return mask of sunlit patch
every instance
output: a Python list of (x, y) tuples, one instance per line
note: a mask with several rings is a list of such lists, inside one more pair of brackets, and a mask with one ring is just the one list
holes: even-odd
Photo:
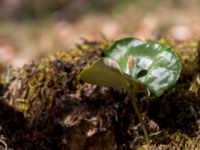
[(162, 77), (165, 73), (165, 72), (169, 71), (165, 68), (163, 67), (159, 67), (155, 69), (151, 72), (151, 75), (155, 77), (159, 77), (160, 79), (164, 78)]
[(120, 70), (119, 64), (114, 60), (112, 59), (106, 59), (106, 57), (103, 61), (106, 65), (111, 67), (112, 68), (119, 70)]
[(167, 88), (169, 82), (170, 84), (171, 80), (172, 82), (174, 78), (174, 73), (170, 70), (166, 69), (168, 68), (161, 67), (159, 67), (155, 69), (151, 72), (151, 76), (155, 77), (153, 81), (149, 84), (152, 90), (153, 89), (154, 91), (161, 92), (160, 95), (163, 92), (165, 91), (162, 89)]
[(169, 62), (171, 61), (173, 56), (172, 53), (168, 52), (164, 52), (166, 51), (163, 52), (158, 55), (158, 56), (162, 58), (163, 58)]
[(158, 49), (159, 48), (159, 44), (154, 44), (153, 47), (154, 49)]
[(127, 66), (126, 73), (130, 75), (131, 75), (132, 69), (133, 71), (134, 63), (134, 58), (131, 54), (130, 56), (129, 54), (127, 62)]
[(138, 59), (138, 61), (137, 65), (143, 69), (148, 70), (151, 65), (153, 62), (153, 60), (147, 57), (142, 57)]
[(144, 42), (140, 40), (136, 39), (135, 39), (131, 41), (130, 44), (128, 44), (129, 49), (130, 47), (134, 47), (144, 44)]

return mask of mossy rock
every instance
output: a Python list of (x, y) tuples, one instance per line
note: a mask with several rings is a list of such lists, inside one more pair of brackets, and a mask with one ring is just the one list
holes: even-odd
[[(19, 149), (58, 149), (81, 150), (111, 150), (117, 149), (121, 150), (138, 148), (144, 145), (145, 141), (141, 127), (138, 125), (138, 121), (126, 92), (115, 89), (95, 86), (77, 81), (77, 76), (84, 67), (92, 63), (93, 61), (102, 56), (104, 50), (111, 42), (92, 42), (84, 41), (83, 44), (77, 46), (75, 50), (64, 51), (48, 56), (37, 62), (33, 62), (20, 69), (10, 69), (10, 74), (3, 75), (1, 82), (4, 88), (1, 100), (1, 110), (2, 118), (0, 124), (5, 131), (10, 131), (8, 136), (3, 131), (2, 135), (6, 137), (5, 141), (10, 148)], [(145, 121), (149, 131), (152, 143), (149, 149), (200, 149), (200, 135), (199, 131), (200, 125), (200, 90), (199, 78), (198, 63), (199, 56), (196, 52), (197, 44), (196, 40), (178, 44), (163, 38), (160, 42), (166, 42), (173, 46), (182, 59), (183, 67), (183, 71), (180, 79), (175, 88), (166, 93), (162, 97), (149, 99), (143, 90), (137, 92), (138, 105), (141, 111), (146, 114)], [(17, 126), (14, 129), (13, 125)]]

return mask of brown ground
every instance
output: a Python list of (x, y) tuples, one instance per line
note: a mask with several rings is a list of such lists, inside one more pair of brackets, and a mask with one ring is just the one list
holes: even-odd
[[(55, 19), (54, 16), (49, 19), (31, 21), (17, 20), (5, 20), (0, 22), (0, 119), (0, 149), (29, 150), (35, 149), (40, 150), (54, 149), (73, 150), (133, 150), (144, 145), (145, 141), (141, 127), (138, 124), (138, 120), (131, 105), (129, 97), (126, 92), (121, 90), (95, 86), (77, 81), (77, 76), (82, 69), (98, 58), (102, 56), (104, 49), (111, 43), (110, 40), (115, 40), (120, 37), (131, 36), (135, 36), (142, 39), (151, 39), (169, 44), (174, 48), (181, 60), (183, 65), (183, 70), (180, 78), (176, 86), (171, 90), (159, 98), (148, 98), (145, 90), (137, 91), (138, 106), (143, 114), (146, 114), (145, 121), (151, 140), (151, 145), (149, 149), (161, 150), (192, 149), (196, 150), (200, 149), (200, 82), (199, 63), (200, 49), (198, 45), (200, 29), (199, 10), (198, 1), (193, 0), (189, 1), (181, 1), (177, 0), (173, 2), (171, 1), (162, 2), (150, 1), (153, 3), (138, 2), (112, 8), (112, 11), (102, 13), (92, 12), (83, 13), (85, 10), (81, 10), (80, 14), (70, 17), (73, 11), (77, 12), (81, 6), (73, 3), (75, 9), (70, 9), (71, 14), (65, 19)], [(8, 65), (15, 66), (9, 68)], [(86, 41), (80, 38), (88, 39)], [(65, 9), (60, 12), (66, 11)]]
[[(15, 70), (10, 69), (10, 73), (5, 75), (7, 77), (2, 77), (1, 92), (2, 96), (1, 101), (1, 119), (0, 123), (1, 129), (1, 142), (2, 148), (7, 147), (15, 149), (58, 149), (81, 150), (108, 150), (117, 149), (122, 150), (131, 149), (135, 149), (145, 144), (142, 129), (138, 124), (138, 120), (132, 107), (129, 97), (125, 91), (120, 91), (116, 89), (112, 89), (90, 85), (77, 81), (76, 77), (83, 67), (89, 64), (102, 55), (102, 50), (106, 47), (108, 43), (85, 42), (84, 44), (78, 46), (75, 50), (60, 52), (43, 59), (37, 63), (33, 63), (26, 65), (21, 69)], [(138, 106), (141, 112), (146, 113), (145, 122), (148, 129), (151, 141), (151, 146), (149, 149), (200, 149), (199, 143), (200, 139), (199, 135), (199, 111), (200, 113), (199, 92), (200, 88), (199, 81), (199, 55), (197, 58), (197, 42), (192, 41), (187, 43), (176, 44), (179, 51), (179, 55), (183, 54), (186, 49), (191, 48), (190, 58), (195, 57), (194, 61), (185, 57), (182, 61), (184, 65), (181, 77), (175, 88), (158, 98), (148, 98), (144, 90), (137, 91)], [(183, 49), (182, 52), (179, 48)]]

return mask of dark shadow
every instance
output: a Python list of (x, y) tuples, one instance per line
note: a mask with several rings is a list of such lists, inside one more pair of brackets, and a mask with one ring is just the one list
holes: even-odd
[[(0, 101), (0, 121), (1, 133), (6, 139), (6, 144), (7, 142), (8, 146), (12, 146), (12, 143), (18, 133), (20, 133), (22, 134), (26, 129), (26, 121), (22, 113), (16, 110), (11, 106), (10, 106), (6, 103), (4, 99), (1, 98)], [(21, 135), (17, 137), (18, 139), (22, 135), (18, 134)]]
[[(197, 133), (199, 129), (199, 125), (197, 123), (197, 119), (198, 121), (200, 117), (198, 111), (199, 113), (200, 103), (200, 97), (197, 96), (189, 91), (190, 83), (192, 79), (189, 74), (187, 74), (183, 73), (187, 70), (183, 70), (181, 77), (179, 81), (175, 87), (162, 96), (158, 98), (154, 98), (150, 99), (148, 108), (148, 112), (147, 116), (151, 119), (156, 123), (157, 123), (160, 129), (160, 130), (164, 130), (168, 132), (170, 134), (172, 134), (178, 131), (181, 131), (181, 133), (185, 133), (188, 137), (192, 138), (198, 136)], [(164, 140), (158, 142), (165, 143), (166, 139), (162, 139)]]

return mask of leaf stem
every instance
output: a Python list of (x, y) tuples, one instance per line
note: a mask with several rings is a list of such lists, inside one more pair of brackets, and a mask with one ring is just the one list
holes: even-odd
[(150, 145), (150, 142), (147, 130), (145, 126), (144, 121), (138, 109), (135, 96), (135, 89), (130, 87), (129, 91), (131, 99), (132, 104), (134, 108), (136, 114), (139, 120), (139, 121), (141, 124), (144, 134), (147, 144), (148, 145)]

